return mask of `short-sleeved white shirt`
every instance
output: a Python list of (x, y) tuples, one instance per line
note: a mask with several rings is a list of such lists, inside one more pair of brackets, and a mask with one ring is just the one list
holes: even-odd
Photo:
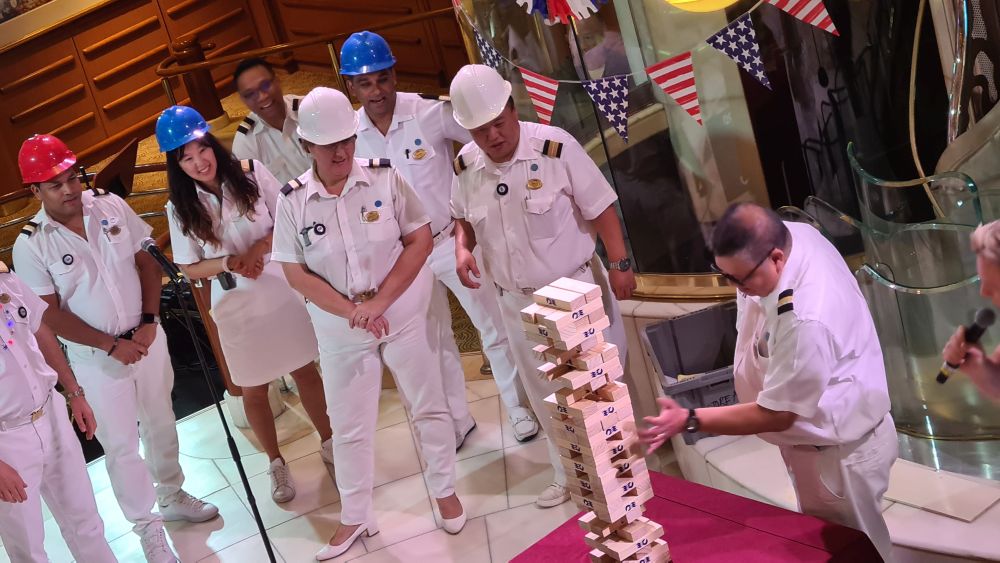
[(256, 182), (260, 193), (252, 213), (243, 216), (230, 196), (230, 187), (224, 182), (222, 187), (223, 197), (222, 202), (213, 194), (195, 183), (197, 194), (203, 206), (213, 218), (221, 218), (215, 224), (220, 245), (204, 242), (191, 233), (184, 235), (173, 204), (168, 202), (166, 207), (174, 261), (179, 264), (186, 265), (206, 260), (244, 253), (258, 240), (269, 235), (273, 227), (277, 200), (281, 186), (267, 168), (258, 161), (251, 161), (247, 175)]
[(7, 303), (0, 303), (0, 337), (4, 342), (5, 348), (0, 350), (0, 420), (12, 421), (26, 417), (43, 405), (57, 381), (57, 374), (46, 362), (38, 346), (35, 335), (42, 323), (42, 317), (47, 305), (27, 285), (0, 263), (0, 295), (6, 295), (9, 299)]
[(593, 258), (596, 242), (595, 234), (590, 222), (615, 202), (617, 196), (598, 168), (575, 139), (562, 129), (521, 121), (519, 144), (510, 162), (499, 165), (493, 163), (474, 142), (465, 145), (458, 154), (465, 169), (455, 176), (452, 191), (452, 215), (469, 222), (475, 231), (477, 245), (482, 246), (486, 272), (502, 287), (508, 290), (540, 288), (560, 277), (569, 276)]
[(452, 222), (449, 203), (453, 173), (454, 142), (465, 144), (472, 141), (471, 135), (454, 120), (451, 104), (445, 97), (428, 96), (412, 93), (396, 93), (396, 103), (391, 123), (385, 136), (373, 124), (363, 108), (358, 110), (360, 119), (357, 133), (356, 158), (388, 158), (420, 197), (426, 211), (430, 217), (432, 234), (437, 234)]
[(256, 114), (251, 112), (241, 123), (233, 140), (232, 153), (239, 159), (250, 159), (262, 162), (275, 177), (283, 184), (300, 175), (311, 166), (311, 159), (301, 146), (297, 132), (298, 106), (301, 100), (300, 96), (284, 95), (286, 107), (286, 118), (281, 130), (272, 127)]
[[(430, 222), (418, 197), (403, 177), (392, 166), (370, 167), (368, 161), (356, 159), (340, 197), (330, 195), (311, 169), (283, 189), (278, 201), (272, 248), (272, 261), (304, 264), (313, 272), (323, 278), (337, 291), (349, 298), (370, 290), (378, 289), (403, 251), (401, 238)], [(300, 187), (292, 188), (298, 182)]]
[[(61, 309), (70, 311), (92, 327), (107, 334), (118, 335), (139, 325), (142, 312), (142, 291), (134, 255), (141, 250), (141, 242), (150, 236), (152, 228), (139, 217), (124, 200), (113, 194), (95, 195), (89, 189), (81, 194), (87, 240), (48, 217), (43, 207), (31, 221), (38, 226), (32, 235), (20, 234), (13, 246), (13, 262), (19, 277), (39, 296), (58, 294)], [(83, 345), (65, 342), (71, 347)]]
[(739, 333), (734, 369), (737, 394), (742, 402), (754, 401), (766, 409), (794, 412), (799, 416), (792, 427), (782, 432), (760, 434), (761, 439), (779, 445), (836, 445), (856, 440), (872, 430), (889, 411), (890, 402), (882, 353), (871, 315), (856, 281), (838, 252), (814, 227), (799, 223), (786, 223), (792, 235), (792, 249), (775, 291), (766, 297), (756, 298), (740, 293), (737, 300)]

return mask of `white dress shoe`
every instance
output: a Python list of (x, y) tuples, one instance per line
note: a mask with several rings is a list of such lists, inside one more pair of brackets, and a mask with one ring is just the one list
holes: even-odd
[(530, 440), (538, 434), (539, 430), (539, 426), (537, 421), (531, 411), (521, 406), (508, 408), (508, 418), (515, 437), (520, 442), (525, 442)]
[(363, 533), (368, 537), (372, 537), (378, 533), (377, 525), (373, 523), (359, 526), (351, 536), (341, 544), (335, 545), (326, 544), (315, 556), (316, 561), (323, 561), (335, 558), (347, 552), (353, 544)]
[(182, 520), (193, 523), (198, 523), (213, 519), (218, 515), (218, 508), (212, 504), (199, 500), (182, 489), (171, 495), (158, 501), (159, 511), (164, 521), (177, 521)]
[(548, 508), (556, 506), (565, 502), (570, 499), (570, 494), (567, 488), (556, 483), (552, 483), (536, 498), (536, 505), (543, 508)]
[(466, 430), (462, 431), (456, 432), (456, 452), (463, 446), (465, 440), (477, 426), (476, 420), (471, 419), (471, 424), (468, 425)]
[(442, 526), (444, 530), (450, 534), (458, 534), (464, 527), (467, 521), (467, 513), (465, 512), (463, 506), (463, 512), (457, 517), (451, 519), (442, 517)]

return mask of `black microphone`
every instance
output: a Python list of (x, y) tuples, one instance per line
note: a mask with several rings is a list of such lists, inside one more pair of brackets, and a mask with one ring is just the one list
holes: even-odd
[[(965, 328), (964, 338), (966, 343), (974, 343), (978, 342), (987, 329), (995, 322), (996, 316), (993, 310), (988, 308), (978, 309), (975, 315), (974, 322)], [(940, 384), (944, 384), (948, 379), (960, 366), (952, 364), (946, 361), (942, 366), (935, 380)]]
[(156, 245), (154, 238), (147, 238), (141, 241), (140, 246), (142, 250), (150, 254), (158, 263), (164, 271), (172, 280), (177, 281), (183, 280), (183, 276), (176, 265), (166, 257)]

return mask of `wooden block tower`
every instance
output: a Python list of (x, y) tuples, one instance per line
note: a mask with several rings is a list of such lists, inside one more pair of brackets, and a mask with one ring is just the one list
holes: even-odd
[(626, 385), (617, 381), (624, 373), (616, 345), (604, 341), (603, 332), (611, 323), (604, 309), (599, 286), (567, 278), (562, 278), (533, 293), (534, 303), (521, 311), (525, 333), (539, 345), (533, 349), (542, 364), (538, 369), (538, 376), (557, 383), (561, 388), (546, 399), (553, 421), (553, 435), (548, 436), (558, 447), (568, 474), (568, 487), (574, 501), (581, 509), (590, 511), (578, 521), (586, 533), (585, 540), (592, 549), (590, 556), (592, 562), (618, 562), (664, 563), (671, 560), (667, 543), (661, 539), (663, 527), (643, 517), (643, 504), (653, 497), (648, 472), (639, 446), (630, 398)]

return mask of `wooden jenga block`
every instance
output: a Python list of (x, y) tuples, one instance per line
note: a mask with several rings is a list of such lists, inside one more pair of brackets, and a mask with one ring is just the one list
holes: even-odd
[(533, 303), (521, 310), (521, 316), (522, 322), (526, 323), (530, 323), (534, 324), (537, 312), (543, 307), (537, 303)]
[(652, 497), (651, 491), (644, 495), (628, 495), (612, 500), (606, 503), (594, 498), (592, 494), (579, 494), (571, 490), (571, 496), (576, 504), (585, 510), (590, 510), (595, 512), (600, 519), (607, 521), (615, 521), (628, 518), (630, 522), (642, 514), (642, 505)]
[(550, 381), (569, 373), (571, 369), (567, 364), (557, 365), (551, 362), (543, 364), (537, 368), (537, 374), (542, 378)]
[(623, 397), (628, 397), (629, 395), (628, 389), (625, 383), (614, 381), (608, 385), (597, 390), (596, 393), (601, 400), (614, 402)]
[[(571, 370), (560, 374), (559, 378), (552, 378), (563, 387), (574, 389), (582, 387), (591, 380), (605, 375), (610, 382), (619, 379), (624, 373), (624, 369), (616, 357), (609, 362), (588, 370)], [(601, 386), (594, 387), (591, 383), (591, 387), (596, 392)]]
[(588, 512), (578, 520), (578, 524), (584, 531), (593, 533), (602, 538), (609, 536), (629, 523), (628, 519), (624, 519), (614, 522), (607, 522), (602, 520), (593, 512)]
[(617, 346), (610, 343), (605, 342), (587, 351), (569, 359), (569, 362), (579, 369), (591, 369), (595, 366), (607, 363), (619, 357)]
[(575, 459), (570, 459), (566, 457), (561, 457), (560, 460), (568, 472), (586, 473), (591, 475), (600, 474), (613, 469), (619, 472), (627, 471), (631, 468), (633, 463), (637, 462), (640, 458), (619, 456), (615, 458), (610, 458), (607, 456), (596, 458), (592, 458), (588, 456), (582, 456), (581, 458)]
[(579, 332), (561, 339), (557, 339), (553, 340), (552, 345), (561, 350), (568, 350), (582, 344), (586, 340), (598, 334), (610, 326), (610, 321), (606, 315), (598, 321), (589, 325), (584, 325)]
[[(661, 539), (655, 539), (652, 543), (648, 551), (642, 550), (633, 556), (623, 561), (623, 563), (669, 563), (671, 559), (668, 543)], [(603, 555), (608, 555), (598, 550), (596, 550)]]
[(563, 277), (558, 279), (550, 284), (550, 286), (571, 291), (578, 293), (583, 294), (588, 302), (596, 300), (600, 300), (602, 293), (600, 286), (570, 278)]
[(536, 290), (533, 295), (533, 299), (536, 303), (545, 307), (554, 308), (566, 311), (572, 311), (582, 307), (587, 301), (586, 295), (570, 290), (556, 288), (550, 285)]
[(579, 389), (575, 390), (566, 388), (563, 388), (556, 391), (554, 395), (557, 403), (564, 406), (567, 406), (585, 398), (593, 392), (587, 389)]
[(589, 553), (591, 563), (617, 563), (617, 560), (601, 551), (597, 549), (592, 549)]
[(542, 308), (537, 311), (534, 316), (534, 322), (545, 326), (556, 331), (571, 330), (582, 323), (586, 324), (586, 320), (591, 317), (595, 320), (605, 314), (603, 310), (603, 303), (599, 300), (585, 303), (582, 307), (569, 311), (565, 311), (557, 309), (546, 308)]
[(644, 537), (650, 528), (659, 528), (659, 534), (654, 534), (656, 539), (661, 537), (663, 530), (661, 525), (652, 521), (645, 517), (639, 517), (631, 524), (624, 526), (617, 530), (616, 534), (623, 539), (629, 541), (637, 541)]
[[(598, 549), (608, 555), (614, 557), (616, 561), (623, 561), (644, 550), (651, 550), (654, 542), (662, 536), (664, 530), (660, 525), (640, 517), (617, 532), (609, 538), (601, 538), (590, 532), (585, 537), (585, 541), (592, 547)], [(630, 531), (630, 540), (621, 536), (626, 530)]]

